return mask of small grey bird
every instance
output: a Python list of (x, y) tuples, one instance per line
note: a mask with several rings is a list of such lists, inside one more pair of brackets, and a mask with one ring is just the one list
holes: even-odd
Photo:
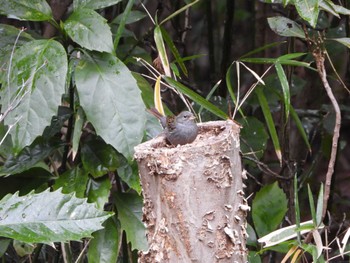
[(175, 146), (178, 145), (182, 145), (187, 144), (192, 142), (196, 139), (198, 132), (198, 127), (194, 120), (195, 120), (195, 116), (191, 112), (187, 111), (182, 111), (179, 115), (175, 116), (163, 116), (156, 108), (152, 108), (147, 110), (153, 115), (159, 119), (163, 128), (164, 128), (165, 136), (168, 142)]

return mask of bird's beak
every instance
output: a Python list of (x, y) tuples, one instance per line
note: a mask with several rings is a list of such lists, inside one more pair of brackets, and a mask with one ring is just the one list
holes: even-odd
[(197, 119), (196, 118), (195, 116), (192, 116), (188, 119), (193, 120)]

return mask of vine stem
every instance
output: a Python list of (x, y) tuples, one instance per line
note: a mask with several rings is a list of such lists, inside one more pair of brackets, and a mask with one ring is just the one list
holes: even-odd
[(335, 163), (336, 159), (341, 123), (341, 113), (339, 105), (334, 95), (327, 79), (327, 75), (324, 63), (325, 59), (323, 55), (321, 49), (312, 53), (315, 59), (318, 72), (324, 87), (329, 98), (332, 104), (335, 111), (335, 124), (333, 132), (331, 152), (330, 158), (326, 175), (325, 184), (325, 189), (323, 198), (322, 221), (326, 214), (328, 203), (330, 192), (332, 176), (333, 176)]

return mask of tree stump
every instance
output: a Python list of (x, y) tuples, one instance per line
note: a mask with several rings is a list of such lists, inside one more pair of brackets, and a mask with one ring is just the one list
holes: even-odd
[(164, 136), (160, 136), (135, 147), (135, 157), (138, 163), (144, 199), (143, 220), (147, 229), (148, 251), (141, 251), (139, 255), (139, 262), (148, 262), (152, 263), (161, 262), (179, 263), (194, 262), (204, 263), (223, 262), (246, 262), (247, 257), (246, 240), (246, 214), (249, 208), (244, 198), (241, 161), (240, 155), (239, 126), (231, 121), (217, 121), (199, 124), (199, 135), (193, 143), (176, 147), (166, 145)]

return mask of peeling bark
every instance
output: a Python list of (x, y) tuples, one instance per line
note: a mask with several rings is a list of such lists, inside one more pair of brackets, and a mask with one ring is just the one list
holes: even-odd
[(241, 161), (239, 153), (239, 127), (231, 121), (219, 121), (200, 124), (199, 136), (193, 143), (176, 147), (166, 146), (164, 137), (161, 136), (135, 147), (135, 154), (139, 167), (144, 199), (143, 220), (147, 228), (148, 251), (141, 251), (139, 257), (139, 262), (198, 262), (202, 263), (225, 262), (246, 262), (247, 253), (246, 244), (246, 213), (250, 209), (244, 198)]

